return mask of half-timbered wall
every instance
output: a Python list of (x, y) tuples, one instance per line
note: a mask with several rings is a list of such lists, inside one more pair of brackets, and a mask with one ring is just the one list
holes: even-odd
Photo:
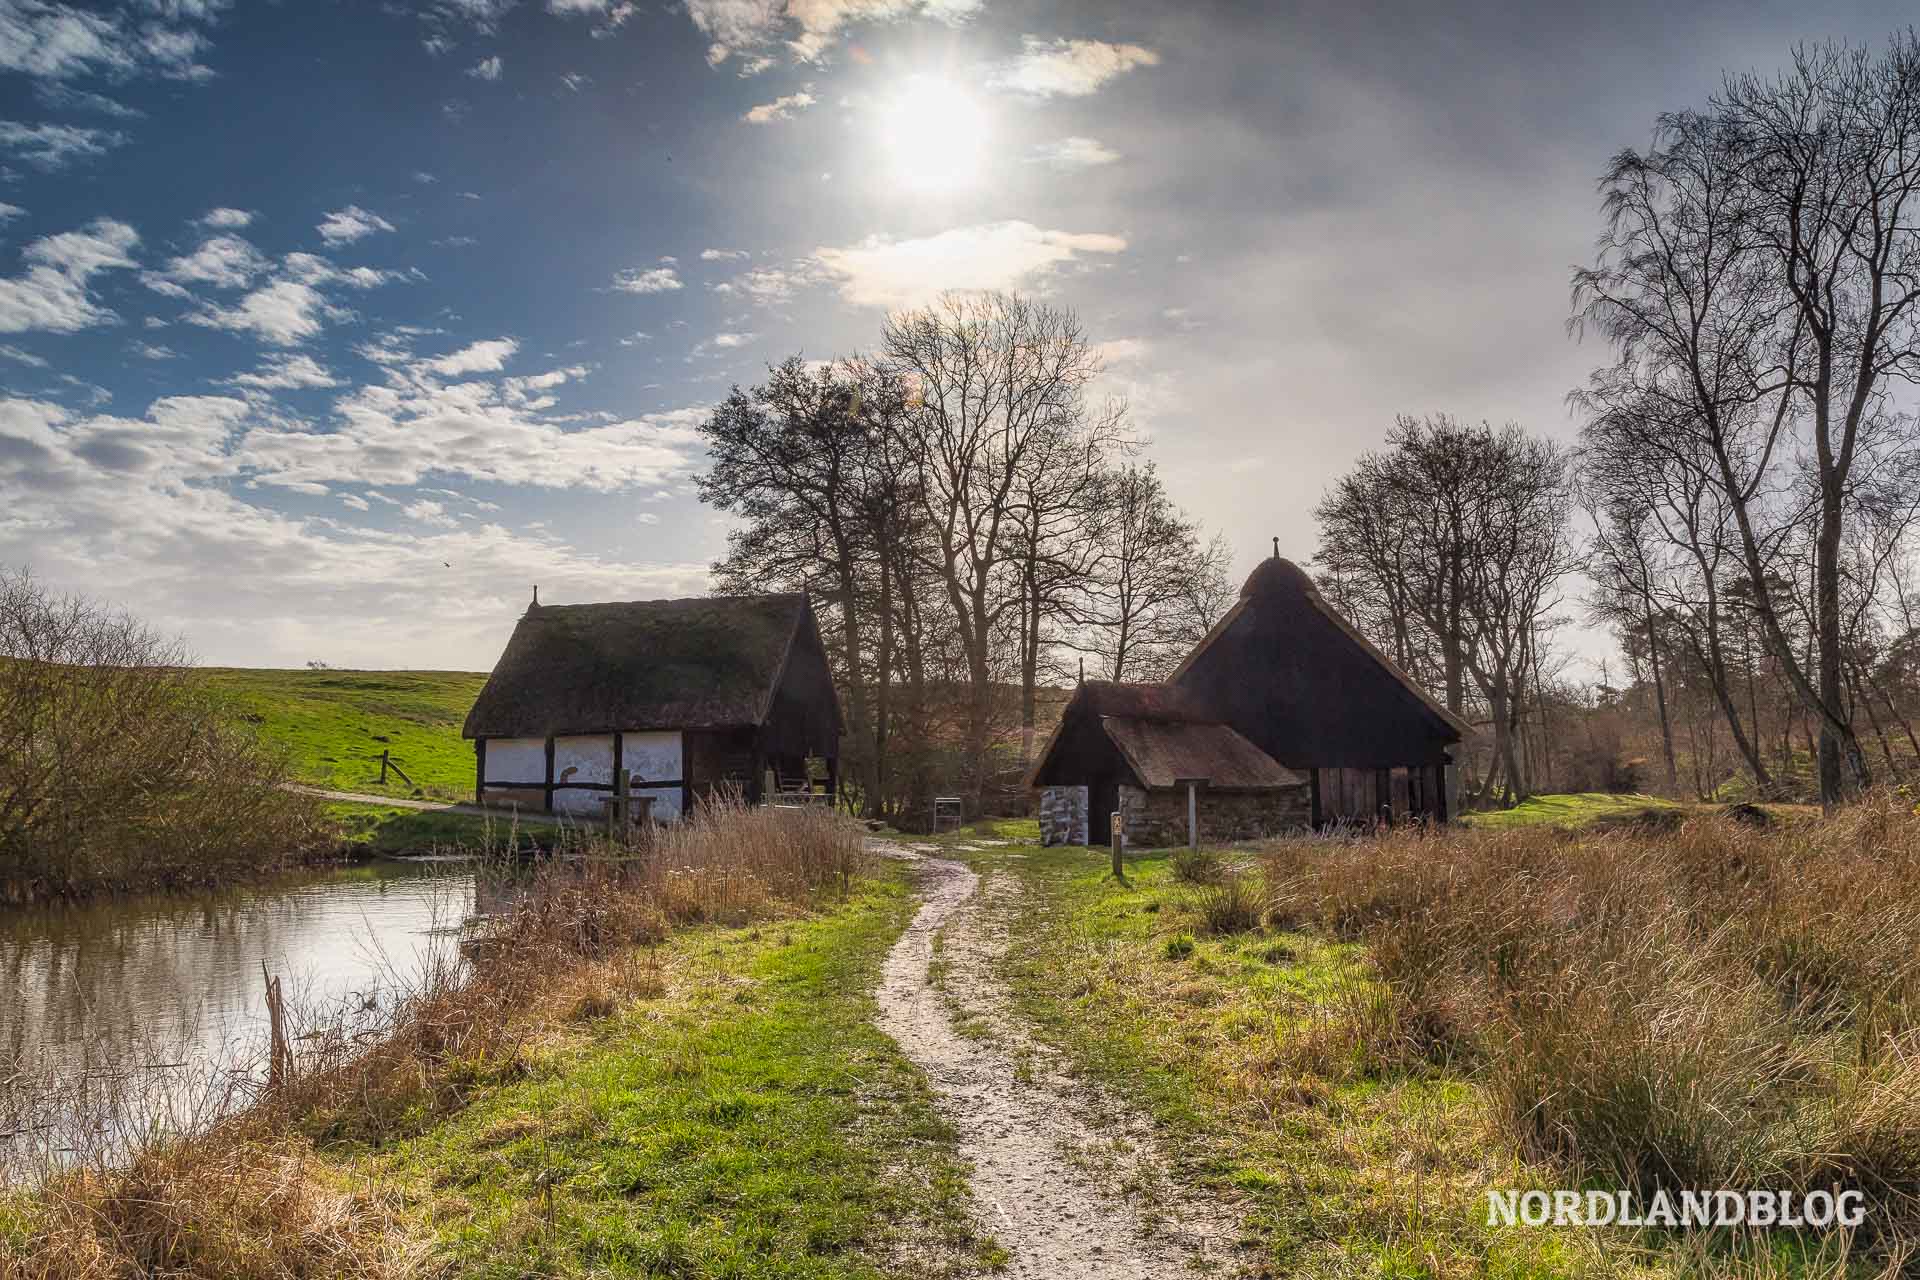
[(651, 815), (658, 820), (675, 820), (683, 813), (683, 768), (682, 735), (676, 731), (637, 731), (612, 734), (558, 736), (552, 739), (518, 738), (484, 739), (482, 745), (482, 802), (538, 809), (548, 808), (547, 795), (551, 794), (551, 811), (597, 821), (606, 811), (605, 799), (614, 792), (616, 757), (629, 778), (630, 795), (652, 797)]

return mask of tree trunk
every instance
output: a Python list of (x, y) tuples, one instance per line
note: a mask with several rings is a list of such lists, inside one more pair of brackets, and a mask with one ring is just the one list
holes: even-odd
[(1670, 791), (1678, 792), (1678, 773), (1673, 734), (1658, 651), (1657, 633), (1650, 602), (1648, 602), (1645, 619), (1649, 648), (1650, 662), (1662, 739), (1667, 776)]

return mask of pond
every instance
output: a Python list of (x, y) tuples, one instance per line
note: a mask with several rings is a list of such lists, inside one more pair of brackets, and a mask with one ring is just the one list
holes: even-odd
[[(76, 1129), (167, 1123), (161, 1112), (196, 1112), (224, 1074), (256, 1060), (268, 1034), (263, 970), (281, 979), (288, 1002), (305, 1008), (378, 1005), (437, 956), (449, 957), (475, 904), (475, 878), (469, 865), (455, 860), (405, 860), (314, 872), (264, 885), (199, 894), (144, 897), (76, 906), (0, 911), (0, 1069), (13, 1065), (12, 1079), (0, 1083), (0, 1167), (23, 1161), (30, 1146), (41, 1156), (70, 1156), (89, 1145)], [(146, 1091), (131, 1115), (82, 1117), (80, 1111), (125, 1103)], [(25, 1096), (35, 1090), (61, 1100), (37, 1102)]]

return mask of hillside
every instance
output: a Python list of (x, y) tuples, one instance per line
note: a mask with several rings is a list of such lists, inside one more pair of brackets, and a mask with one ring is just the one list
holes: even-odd
[[(330, 788), (406, 796), (461, 800), (471, 794), (473, 783), (473, 750), (460, 736), (461, 724), (485, 680), (485, 673), (430, 671), (374, 671), (208, 668), (203, 672), (214, 687), (230, 696), (266, 739), (289, 750), (297, 779)], [(379, 755), (384, 748), (413, 780), (413, 788), (391, 774), (385, 787), (379, 786)]]

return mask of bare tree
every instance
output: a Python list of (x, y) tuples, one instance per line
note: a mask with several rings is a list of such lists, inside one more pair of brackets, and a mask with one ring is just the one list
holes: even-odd
[[(1019, 554), (1023, 546), (1036, 558), (1051, 529), (1022, 541), (1021, 518), (1036, 519), (1036, 491), (1050, 490), (1049, 472), (1066, 465), (1077, 469), (1098, 452), (1098, 440), (1119, 434), (1120, 408), (1089, 409), (1086, 395), (1101, 366), (1074, 313), (1012, 294), (946, 295), (929, 307), (889, 317), (883, 332), (882, 355), (912, 391), (907, 412), (917, 450), (918, 495), (966, 666), (968, 706), (964, 733), (965, 785), (977, 801), (987, 783), (995, 679), (1008, 673), (995, 667), (996, 641), (1028, 600)], [(1032, 607), (1019, 659), (1024, 704), (1028, 702), (1038, 646), (1032, 639), (1041, 610)], [(1050, 491), (1047, 509), (1059, 510)]]
[(1225, 610), (1222, 598), (1227, 590), (1224, 543), (1202, 544), (1200, 525), (1172, 502), (1152, 463), (1117, 469), (1103, 476), (1099, 506), (1101, 521), (1089, 541), (1095, 560), (1081, 582), (1080, 631), (1064, 643), (1070, 649), (1096, 658), (1106, 680), (1159, 679), (1171, 672)]
[[(1663, 115), (1650, 149), (1618, 155), (1602, 181), (1607, 225), (1597, 263), (1575, 275), (1576, 321), (1612, 343), (1618, 360), (1576, 398), (1596, 411), (1629, 400), (1666, 402), (1658, 418), (1697, 437), (1711, 479), (1727, 499), (1760, 633), (1802, 705), (1819, 725), (1820, 791), (1828, 805), (1872, 778), (1848, 714), (1842, 610), (1842, 557), (1856, 476), (1870, 457), (1905, 452), (1912, 422), (1888, 410), (1888, 383), (1920, 374), (1916, 342), (1915, 204), (1920, 185), (1920, 43), (1909, 31), (1879, 54), (1831, 45), (1803, 47), (1780, 78), (1730, 77), (1705, 111)], [(1798, 579), (1779, 568), (1797, 521), (1812, 531), (1809, 597), (1802, 607), (1811, 624), (1812, 654), (1795, 649), (1786, 618), (1794, 602), (1776, 598), (1773, 584)], [(1793, 477), (1802, 466), (1812, 473), (1806, 492)]]
[(1456, 715), (1466, 710), (1469, 680), (1485, 706), (1493, 735), (1494, 762), (1479, 786), (1482, 797), (1501, 781), (1510, 798), (1527, 794), (1529, 772), (1518, 748), (1531, 688), (1538, 683), (1539, 647), (1571, 558), (1565, 533), (1571, 504), (1566, 457), (1559, 448), (1512, 425), (1499, 429), (1438, 416), (1398, 419), (1384, 449), (1365, 455), (1316, 508), (1323, 535), (1314, 562), (1335, 599), (1357, 605), (1353, 619), (1418, 678), (1439, 684)]

